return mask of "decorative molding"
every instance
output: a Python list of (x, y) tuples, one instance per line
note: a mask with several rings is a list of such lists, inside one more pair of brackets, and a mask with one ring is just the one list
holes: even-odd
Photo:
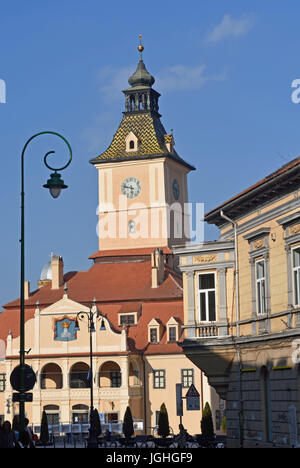
[[(253, 228), (269, 221), (294, 209), (299, 208), (300, 204), (300, 198), (298, 197), (293, 200), (284, 203), (278, 207), (272, 208), (266, 213), (261, 214), (250, 220), (238, 225), (237, 231), (238, 235), (239, 235)], [(220, 241), (225, 241), (233, 236), (235, 230), (231, 229), (225, 233), (220, 237)], [(280, 224), (280, 220), (276, 221)], [(293, 215), (289, 215), (291, 216), (295, 215), (295, 212)]]
[(298, 224), (291, 226), (289, 229), (289, 233), (292, 235), (300, 233), (300, 224)]
[(212, 263), (218, 261), (218, 256), (216, 255), (202, 255), (200, 256), (194, 256), (193, 259), (194, 264), (201, 263), (199, 264), (206, 263)]

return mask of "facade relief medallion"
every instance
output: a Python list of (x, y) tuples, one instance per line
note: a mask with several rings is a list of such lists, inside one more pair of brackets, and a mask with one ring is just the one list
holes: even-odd
[(54, 324), (54, 340), (57, 341), (73, 341), (77, 339), (77, 333), (75, 329), (75, 320), (69, 318), (69, 317), (65, 316), (61, 319), (55, 319)]
[(300, 224), (295, 224), (297, 225), (294, 225), (289, 228), (290, 234), (291, 235), (292, 235), (300, 233)]
[(201, 256), (194, 256), (193, 259), (193, 263), (210, 263), (217, 262), (218, 258), (217, 255), (205, 255)]

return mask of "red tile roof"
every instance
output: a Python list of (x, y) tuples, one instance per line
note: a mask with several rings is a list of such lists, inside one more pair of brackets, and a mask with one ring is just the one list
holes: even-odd
[[(151, 247), (149, 248), (126, 249), (114, 250), (100, 250), (90, 256), (89, 259), (103, 258), (108, 257), (121, 257), (140, 256), (149, 255), (149, 256), (153, 253), (154, 249), (155, 248)], [(163, 247), (162, 249), (164, 254), (172, 254), (172, 250), (168, 247)]]
[[(151, 288), (151, 261), (137, 261), (114, 263), (102, 263), (94, 264), (88, 271), (74, 272), (65, 275), (64, 279), (68, 281), (68, 295), (71, 300), (88, 305), (96, 298), (99, 310), (108, 318), (115, 331), (121, 331), (118, 318), (118, 313), (138, 312), (139, 321), (137, 325), (128, 328), (128, 336), (129, 348), (131, 352), (143, 352), (147, 354), (168, 353), (182, 353), (181, 348), (175, 343), (167, 343), (166, 325), (171, 317), (175, 317), (179, 323), (183, 323), (183, 316), (182, 281), (181, 276), (169, 268), (165, 267), (165, 278), (162, 284), (157, 288)], [(42, 309), (62, 299), (65, 292), (64, 286), (56, 290), (51, 290), (51, 284), (47, 284), (30, 295), (29, 299), (25, 301), (26, 320), (33, 318), (37, 300)], [(6, 339), (10, 329), (14, 338), (19, 335), (19, 299), (4, 305), (5, 310), (0, 316), (0, 338)], [(163, 335), (159, 344), (148, 344), (148, 324), (154, 318), (159, 319), (163, 325)]]

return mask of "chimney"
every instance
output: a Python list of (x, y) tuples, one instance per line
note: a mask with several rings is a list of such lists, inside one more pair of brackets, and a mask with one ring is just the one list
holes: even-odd
[(29, 299), (30, 295), (30, 282), (26, 281), (24, 283), (24, 298), (25, 300)]
[(63, 273), (63, 268), (64, 266), (62, 257), (57, 255), (52, 255), (51, 259), (52, 279), (52, 289), (58, 289), (64, 284)]
[(152, 288), (156, 288), (163, 282), (164, 278), (164, 257), (162, 249), (159, 249), (157, 247), (151, 255), (152, 269)]

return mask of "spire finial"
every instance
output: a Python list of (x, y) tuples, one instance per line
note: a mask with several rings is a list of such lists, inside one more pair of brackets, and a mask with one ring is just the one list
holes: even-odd
[(139, 38), (139, 42), (138, 49), (140, 53), (140, 60), (142, 60), (142, 53), (144, 49), (144, 46), (142, 44), (142, 36), (140, 33)]

